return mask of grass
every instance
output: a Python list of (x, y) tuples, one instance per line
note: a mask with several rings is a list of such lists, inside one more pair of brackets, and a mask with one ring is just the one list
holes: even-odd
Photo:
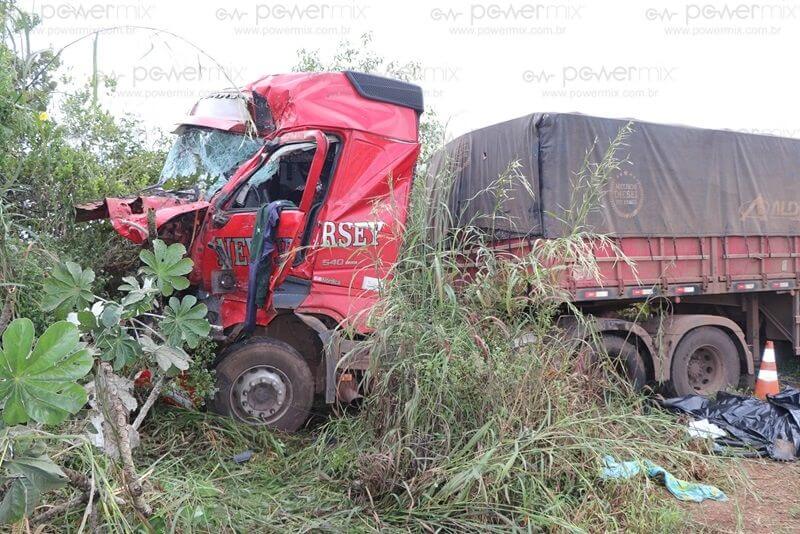
[[(420, 507), (409, 506), (398, 493), (387, 499), (375, 494), (371, 499), (366, 488), (376, 480), (364, 477), (377, 457), (359, 450), (355, 443), (364, 437), (359, 416), (347, 416), (322, 425), (299, 436), (278, 436), (269, 431), (251, 428), (217, 416), (161, 406), (145, 428), (137, 460), (147, 482), (147, 497), (157, 511), (149, 524), (154, 530), (169, 532), (362, 532), (423, 530), (508, 532), (510, 523), (486, 523), (486, 513), (511, 513), (511, 508), (498, 505), (492, 512), (478, 498), (443, 499)], [(594, 528), (581, 528), (579, 523), (601, 516), (607, 530), (643, 530), (657, 525), (662, 532), (681, 527), (681, 511), (662, 490), (641, 479), (634, 482), (599, 484), (592, 469), (583, 489), (591, 488), (588, 493), (568, 491), (569, 485), (547, 487), (552, 480), (544, 479), (538, 483), (557, 499), (544, 511), (535, 514), (533, 506), (517, 526), (521, 528), (594, 532)], [(147, 531), (106, 499), (101, 505), (100, 522), (113, 532)], [(113, 480), (113, 466), (90, 449), (81, 447), (68, 451), (73, 469), (94, 461), (107, 480)], [(458, 481), (475, 468), (471, 453), (456, 456), (441, 475), (442, 480)], [(45, 532), (75, 532), (82, 518), (81, 509), (50, 524)], [(251, 461), (240, 465), (233, 462), (233, 455), (248, 449), (255, 451)], [(544, 443), (570, 433), (570, 429), (560, 429), (541, 437)], [(519, 455), (530, 455), (532, 465), (543, 449), (521, 448)], [(566, 515), (578, 500), (585, 502), (578, 515)], [(440, 491), (452, 491), (456, 484), (444, 484)], [(508, 466), (509, 454), (495, 459)], [(566, 483), (569, 478), (562, 473), (555, 477)], [(628, 446), (638, 448), (643, 439)], [(110, 492), (120, 491), (111, 483)]]
[[(491, 232), (468, 225), (452, 228), (453, 216), (444, 204), (430, 203), (430, 191), (417, 187), (404, 237), (404, 251), (383, 291), (381, 306), (369, 317), (376, 333), (365, 342), (374, 363), (362, 380), (369, 394), (359, 409), (320, 419), (299, 436), (286, 436), (201, 413), (159, 408), (142, 429), (136, 461), (146, 480), (146, 497), (156, 511), (149, 528), (169, 532), (340, 532), (681, 531), (686, 517), (667, 492), (644, 478), (606, 483), (597, 478), (602, 457), (608, 453), (622, 460), (650, 458), (680, 478), (727, 486), (732, 483), (726, 463), (710, 454), (707, 443), (690, 441), (682, 425), (633, 390), (616, 374), (614, 362), (598, 359), (588, 343), (575, 342), (554, 320), (573, 308), (557, 281), (567, 263), (588, 273), (596, 269), (588, 242), (614, 244), (582, 225), (606, 179), (621, 163), (613, 156), (624, 144), (624, 130), (603, 157), (576, 174), (578, 196), (569, 206), (579, 217), (565, 216), (570, 233), (518, 256), (501, 256), (491, 249)], [(109, 532), (147, 531), (140, 520), (116, 504), (115, 466), (88, 447), (75, 445), (62, 455), (76, 471), (91, 471), (104, 485), (98, 523)], [(48, 526), (54, 532), (76, 531), (83, 513), (75, 512)], [(234, 455), (248, 449), (256, 453), (248, 463), (235, 464)], [(448, 176), (438, 182), (446, 191), (433, 197), (447, 199)], [(491, 184), (485, 193), (503, 195)], [(590, 327), (591, 320), (576, 315)]]
[[(374, 493), (379, 480), (374, 477), (375, 466), (385, 466), (371, 443), (363, 441), (367, 436), (360, 413), (322, 423), (297, 436), (278, 435), (270, 431), (244, 426), (217, 416), (160, 405), (142, 431), (144, 438), (138, 450), (137, 463), (146, 480), (147, 497), (157, 511), (149, 526), (158, 532), (323, 532), (488, 531), (505, 532), (514, 527), (522, 530), (595, 531), (679, 531), (683, 528), (684, 512), (662, 487), (643, 478), (624, 482), (601, 483), (597, 478), (597, 464), (554, 466), (553, 459), (579, 457), (587, 445), (573, 423), (589, 427), (618, 422), (622, 415), (573, 418), (572, 425), (565, 421), (513, 452), (513, 446), (487, 460), (487, 450), (477, 455), (468, 447), (438, 464), (429, 481), (406, 479), (407, 489), (382, 495)], [(668, 459), (661, 455), (674, 453), (684, 435), (670, 419), (660, 414), (642, 415), (624, 423), (639, 434), (594, 440), (590, 445), (637, 457), (658, 458), (685, 479), (704, 479), (728, 485), (722, 463), (700, 452), (680, 451), (679, 458)], [(498, 499), (492, 507), (479, 494), (457, 496), (465, 481), (484, 479), (484, 491), (500, 481), (488, 481), (489, 473), (499, 476), (496, 466), (510, 466), (515, 456), (529, 465), (512, 467), (522, 472), (506, 489), (514, 492), (514, 484), (530, 488), (529, 504), (512, 506)], [(93, 462), (100, 478), (114, 480), (114, 466), (91, 448), (78, 447), (68, 450), (69, 466), (85, 472)], [(104, 498), (99, 521), (111, 532), (147, 531), (129, 514)], [(51, 523), (44, 532), (76, 532), (84, 511), (80, 509)], [(408, 494), (421, 486), (439, 495), (435, 501), (423, 498), (410, 503)], [(249, 463), (235, 464), (234, 455), (248, 449), (255, 453)], [(562, 451), (554, 451), (555, 442), (574, 442)], [(501, 516), (514, 517), (518, 513), (517, 522), (500, 521)], [(119, 493), (119, 488), (111, 481), (108, 493)], [(661, 434), (665, 428), (676, 431)]]
[(783, 355), (777, 356), (777, 364), (781, 386), (782, 387), (787, 386), (800, 387), (800, 359), (795, 357), (786, 357)]

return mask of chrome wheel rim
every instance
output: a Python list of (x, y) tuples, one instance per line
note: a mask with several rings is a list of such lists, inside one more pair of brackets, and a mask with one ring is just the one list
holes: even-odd
[(230, 395), (231, 406), (237, 419), (252, 424), (268, 425), (273, 423), (281, 418), (292, 404), (293, 396), (293, 391), (291, 382), (283, 371), (268, 365), (258, 365), (241, 372), (234, 382)]

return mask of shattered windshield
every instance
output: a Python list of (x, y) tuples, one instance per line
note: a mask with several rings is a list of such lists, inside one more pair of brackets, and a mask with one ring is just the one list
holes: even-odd
[(196, 127), (184, 127), (168, 153), (160, 177), (158, 185), (166, 189), (180, 189), (195, 188), (200, 191), (202, 198), (209, 198), (222, 187), (241, 164), (252, 157), (263, 144), (263, 140), (245, 135)]

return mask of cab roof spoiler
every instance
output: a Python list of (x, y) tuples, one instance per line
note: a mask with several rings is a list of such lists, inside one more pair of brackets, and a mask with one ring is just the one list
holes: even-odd
[(420, 114), (424, 112), (423, 93), (419, 86), (393, 79), (375, 75), (352, 71), (342, 71), (346, 76), (360, 96), (368, 99), (397, 105), (413, 109)]

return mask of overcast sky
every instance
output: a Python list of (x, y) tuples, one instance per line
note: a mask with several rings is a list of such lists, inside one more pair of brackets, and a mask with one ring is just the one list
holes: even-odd
[[(800, 1), (780, 0), (765, 3), (656, 1), (533, 1), (445, 2), (333, 0), (329, 2), (279, 1), (128, 0), (114, 1), (37, 0), (26, 5), (44, 19), (33, 37), (34, 46), (58, 48), (99, 28), (145, 25), (165, 32), (125, 29), (102, 33), (98, 45), (99, 70), (119, 78), (117, 94), (106, 102), (116, 112), (137, 114), (147, 125), (169, 129), (203, 93), (229, 86), (224, 73), (240, 85), (265, 74), (287, 72), (296, 62), (298, 48), (319, 48), (326, 57), (333, 54), (342, 38), (357, 41), (363, 32), (373, 32), (373, 50), (388, 59), (418, 60), (424, 67), (418, 82), (425, 91), (426, 103), (448, 121), (451, 135), (535, 111), (567, 111), (800, 137), (797, 53), (800, 48)], [(63, 58), (74, 79), (83, 83), (91, 73), (92, 39), (85, 39), (65, 50)]]

